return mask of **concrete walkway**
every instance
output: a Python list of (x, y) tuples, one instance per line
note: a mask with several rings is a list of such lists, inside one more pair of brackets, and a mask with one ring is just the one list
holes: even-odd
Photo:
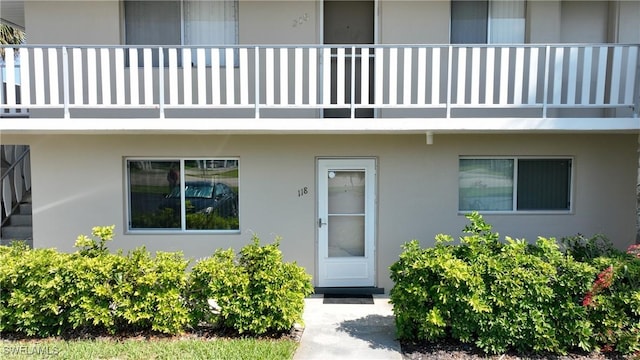
[(399, 342), (395, 338), (395, 327), (391, 304), (388, 301), (388, 297), (374, 295), (374, 304), (323, 304), (323, 295), (315, 295), (305, 300), (305, 308), (303, 316), (305, 323), (305, 327), (298, 350), (294, 356), (294, 360), (309, 360), (318, 359), (327, 360), (350, 359), (365, 359), (369, 360), (386, 359), (402, 359)]

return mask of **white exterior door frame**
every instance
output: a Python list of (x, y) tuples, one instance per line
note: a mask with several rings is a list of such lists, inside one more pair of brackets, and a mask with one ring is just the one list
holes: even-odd
[(376, 271), (375, 231), (376, 227), (376, 158), (343, 158), (341, 159), (317, 159), (318, 213), (317, 226), (318, 244), (317, 287), (375, 287)]

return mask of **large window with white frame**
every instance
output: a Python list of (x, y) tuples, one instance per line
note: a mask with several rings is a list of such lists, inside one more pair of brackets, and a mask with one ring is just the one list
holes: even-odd
[(564, 157), (553, 158), (523, 157), (460, 157), (459, 162), (459, 211), (463, 212), (472, 211), (488, 211), (511, 212), (534, 211), (553, 211), (568, 212), (571, 208), (572, 159)]
[(239, 183), (238, 170), (239, 160), (235, 158), (165, 158), (161, 159), (139, 158), (128, 158), (126, 161), (128, 213), (128, 230), (133, 231), (237, 231), (239, 227)]
[(512, 44), (525, 42), (525, 16), (526, 0), (451, 0), (451, 43), (456, 44)]

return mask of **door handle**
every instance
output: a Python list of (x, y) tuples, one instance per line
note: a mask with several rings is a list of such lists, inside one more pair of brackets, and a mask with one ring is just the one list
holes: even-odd
[(326, 222), (322, 222), (322, 218), (319, 218), (318, 221), (318, 226), (320, 229), (323, 225), (327, 225), (327, 223)]

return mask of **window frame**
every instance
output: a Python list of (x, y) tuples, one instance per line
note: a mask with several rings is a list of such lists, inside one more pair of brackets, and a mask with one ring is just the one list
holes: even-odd
[[(184, 205), (186, 200), (184, 188), (185, 181), (184, 167), (185, 161), (197, 161), (204, 160), (208, 161), (227, 160), (232, 160), (237, 161), (238, 181), (238, 206), (237, 213), (238, 223), (240, 223), (240, 209), (239, 200), (240, 178), (240, 157), (228, 156), (212, 157), (200, 156), (152, 157), (130, 157), (123, 157), (124, 187), (124, 202), (125, 208), (124, 214), (125, 234), (135, 235), (152, 234), (164, 234), (168, 235), (183, 234), (199, 234), (222, 235), (241, 234), (240, 226), (236, 229), (187, 229), (186, 209)], [(129, 163), (137, 161), (174, 162), (179, 164), (180, 201), (181, 207), (181, 212), (180, 216), (181, 228), (132, 228), (131, 193), (131, 180), (129, 168)]]
[[(186, 14), (185, 6), (185, 2), (194, 1), (198, 0), (172, 0), (168, 2), (178, 2), (179, 12), (177, 16), (179, 21), (175, 24), (179, 31), (179, 43), (175, 44), (168, 43), (161, 43), (157, 44), (146, 41), (142, 44), (134, 43), (129, 42), (127, 26), (127, 8), (126, 4), (129, 0), (122, 0), (121, 7), (122, 41), (125, 46), (132, 47), (150, 46), (155, 47), (164, 47), (164, 58), (167, 59), (167, 48), (171, 48), (175, 47), (180, 49), (187, 48), (212, 47), (227, 48), (231, 47), (235, 48), (234, 53), (234, 67), (239, 67), (239, 61), (238, 48), (240, 44), (240, 33), (239, 4), (240, 0), (219, 0), (234, 3), (234, 39), (233, 43), (197, 44), (186, 44), (186, 22), (185, 18)], [(159, 67), (157, 56), (154, 51), (153, 63), (153, 67)], [(180, 67), (183, 61), (181, 52), (180, 51), (178, 54), (178, 63)], [(219, 65), (221, 68), (225, 66), (225, 58), (221, 56)], [(207, 55), (206, 67), (211, 67), (209, 55)], [(166, 59), (163, 67), (169, 67), (168, 62)], [(145, 0), (130, 0), (132, 2), (140, 2)], [(192, 62), (195, 58), (196, 54), (192, 53)], [(127, 64), (129, 63), (127, 58)]]
[[(466, 155), (458, 157), (458, 176), (457, 209), (458, 215), (464, 215), (474, 211), (489, 214), (522, 215), (533, 214), (537, 215), (546, 214), (561, 215), (574, 214), (575, 178), (575, 158), (572, 156), (564, 156), (560, 155), (556, 156), (474, 156)], [(509, 160), (513, 161), (513, 171), (512, 206), (511, 210), (460, 210), (460, 200), (461, 194), (460, 189), (460, 160)], [(533, 210), (518, 210), (518, 164), (520, 160), (568, 160), (570, 168), (569, 171), (568, 198), (569, 204), (568, 209), (558, 210), (549, 209)]]
[(455, 1), (461, 4), (472, 2), (468, 0), (451, 0), (449, 10), (450, 10), (449, 19), (449, 43), (455, 45), (472, 45), (485, 44), (489, 45), (520, 44), (527, 43), (527, 32), (526, 28), (527, 20), (527, 4), (528, 0), (517, 0), (523, 2), (524, 9), (522, 20), (524, 21), (522, 37), (522, 41), (514, 41), (502, 42), (492, 39), (492, 30), (495, 25), (494, 21), (496, 18), (492, 16), (492, 10), (498, 0), (478, 0), (478, 4), (481, 1), (485, 3), (485, 13), (483, 14), (484, 28), (483, 34), (484, 38), (484, 42), (470, 42), (466, 41), (462, 42), (453, 42), (454, 28), (454, 21), (453, 2)]

